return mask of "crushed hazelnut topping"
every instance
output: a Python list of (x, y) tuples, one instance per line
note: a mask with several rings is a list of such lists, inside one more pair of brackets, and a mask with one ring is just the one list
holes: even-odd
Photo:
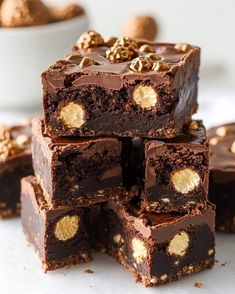
[(104, 43), (104, 41), (101, 35), (95, 31), (93, 30), (89, 30), (85, 32), (80, 36), (80, 37), (77, 42), (77, 45), (79, 49), (89, 49), (87, 48), (102, 46)]
[(155, 47), (150, 45), (145, 44), (143, 45), (139, 48), (139, 52), (142, 53), (155, 53), (156, 51)]
[(170, 70), (170, 66), (169, 64), (165, 62), (159, 61), (160, 62), (156, 62), (153, 66), (152, 70), (158, 72), (165, 72)]
[(193, 49), (194, 48), (190, 45), (185, 43), (179, 43), (181, 44), (177, 44), (175, 45), (175, 49), (176, 49), (183, 52), (187, 52)]
[(231, 146), (231, 152), (235, 154), (235, 141), (234, 141)]
[(220, 127), (216, 130), (216, 134), (221, 137), (224, 137), (226, 134), (226, 128), (224, 127)]
[(151, 61), (148, 57), (142, 56), (140, 57), (138, 57), (133, 60), (130, 66), (130, 68), (134, 71), (139, 72), (150, 71), (152, 67), (152, 65), (153, 65)]

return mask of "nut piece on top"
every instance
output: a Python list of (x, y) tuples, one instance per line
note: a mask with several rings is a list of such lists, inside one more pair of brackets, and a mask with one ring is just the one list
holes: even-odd
[(50, 22), (50, 15), (48, 7), (44, 5), (41, 0), (3, 0), (0, 11), (0, 17), (2, 26), (7, 27), (15, 27), (28, 26), (41, 25)]
[[(194, 47), (186, 52), (174, 47), (178, 44), (155, 43), (145, 40), (138, 40), (128, 37), (117, 38), (111, 37), (106, 39), (94, 30), (89, 30), (82, 34), (65, 60), (61, 60), (50, 67), (42, 75), (45, 122), (45, 134), (56, 137), (65, 136), (90, 136), (151, 137), (163, 137), (172, 138), (181, 132), (183, 126), (190, 122), (192, 114), (197, 110), (197, 98), (198, 76), (200, 60), (200, 48)], [(67, 112), (73, 113), (72, 117), (68, 118)], [(79, 105), (80, 109), (75, 105)]]
[(31, 125), (22, 125), (10, 127), (7, 127), (1, 124), (0, 125), (0, 185), (1, 189), (0, 198), (0, 218), (6, 218), (15, 216), (20, 214), (20, 180), (21, 178), (30, 174), (33, 172), (32, 165), (32, 160), (30, 144), (31, 144)]
[(208, 130), (208, 135), (210, 146), (210, 159), (209, 163), (210, 167), (209, 195), (209, 199), (212, 203), (216, 204), (216, 228), (218, 231), (235, 233), (235, 161), (235, 123), (233, 123), (222, 125), (212, 128)]
[(123, 31), (124, 35), (133, 38), (142, 39), (146, 39), (152, 41), (155, 39), (158, 33), (158, 26), (156, 20), (151, 16), (145, 15), (141, 15), (143, 16), (138, 16), (128, 19), (124, 25), (124, 27)]

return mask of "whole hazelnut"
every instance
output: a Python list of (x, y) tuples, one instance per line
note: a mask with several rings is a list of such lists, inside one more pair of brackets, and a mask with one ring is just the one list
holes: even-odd
[(127, 36), (134, 38), (141, 39), (153, 40), (156, 38), (158, 31), (158, 27), (156, 21), (153, 17), (146, 15), (141, 15), (143, 16), (138, 16), (128, 19), (124, 25), (123, 32), (124, 35)]

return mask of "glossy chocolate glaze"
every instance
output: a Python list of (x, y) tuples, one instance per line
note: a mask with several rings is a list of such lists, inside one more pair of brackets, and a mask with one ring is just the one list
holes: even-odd
[(183, 214), (175, 213), (161, 214), (150, 212), (142, 212), (140, 208), (129, 207), (129, 209), (114, 202), (110, 201), (107, 205), (107, 208), (112, 210), (121, 218), (132, 224), (135, 229), (145, 238), (150, 238), (156, 239), (159, 243), (164, 242), (174, 237), (178, 230), (182, 230), (186, 227), (189, 227), (193, 225), (197, 225), (201, 224), (206, 223), (210, 226), (212, 232), (214, 232), (214, 220), (212, 216), (214, 215), (214, 207), (212, 204), (208, 203), (207, 207), (200, 211), (195, 212), (191, 214)]
[[(167, 62), (170, 66), (170, 70), (167, 72), (159, 72), (151, 71), (138, 73), (131, 71), (130, 67), (131, 61), (116, 63), (110, 62), (105, 56), (105, 52), (109, 48), (105, 46), (92, 48), (85, 50), (80, 50), (74, 45), (72, 54), (78, 54), (82, 57), (75, 61), (59, 61), (42, 74), (47, 78), (48, 83), (44, 85), (48, 91), (54, 91), (57, 89), (64, 87), (65, 79), (66, 76), (76, 76), (72, 83), (74, 87), (85, 85), (93, 84), (112, 89), (118, 90), (122, 88), (124, 84), (131, 83), (136, 80), (150, 80), (155, 85), (164, 83), (169, 85), (172, 76), (176, 76), (175, 85), (182, 84), (182, 77), (178, 75), (179, 69), (184, 67), (193, 57), (199, 55), (200, 49), (195, 46), (187, 52), (183, 52), (178, 50), (173, 47), (177, 44), (165, 43), (155, 43), (141, 39), (138, 43), (139, 47), (144, 44), (150, 45), (156, 48), (156, 53), (161, 57), (161, 61)], [(93, 59), (97, 64), (88, 67), (83, 69), (78, 65), (85, 56)], [(191, 72), (188, 72), (184, 78), (188, 79)]]
[[(210, 169), (213, 171), (217, 171), (226, 172), (228, 181), (230, 179), (230, 175), (233, 179), (233, 172), (234, 174), (234, 180), (235, 178), (235, 153), (231, 151), (232, 144), (235, 142), (235, 123), (231, 123), (229, 124), (221, 125), (217, 127), (211, 128), (208, 132), (208, 137), (211, 143), (210, 146)], [(220, 128), (224, 129), (224, 136), (220, 136), (218, 133), (218, 129), (222, 130)], [(216, 140), (216, 144), (214, 145), (212, 140)]]

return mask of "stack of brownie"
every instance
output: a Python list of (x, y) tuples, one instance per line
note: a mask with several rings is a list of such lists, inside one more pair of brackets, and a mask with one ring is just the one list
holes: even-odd
[(145, 286), (157, 285), (176, 280), (183, 276), (212, 267), (214, 263), (214, 207), (207, 201), (208, 187), (208, 142), (202, 121), (192, 121), (192, 115), (197, 111), (198, 77), (200, 58), (200, 48), (184, 44), (153, 43), (145, 40), (134, 40), (130, 38), (114, 38), (104, 39), (96, 32), (91, 30), (84, 33), (79, 39), (68, 56), (47, 69), (42, 75), (44, 120), (35, 119), (33, 123), (33, 162), (35, 175), (22, 179), (22, 218), (24, 230), (28, 239), (35, 247), (41, 258), (45, 271), (91, 260), (91, 249), (99, 249), (112, 255), (135, 275), (137, 280), (143, 282)]

